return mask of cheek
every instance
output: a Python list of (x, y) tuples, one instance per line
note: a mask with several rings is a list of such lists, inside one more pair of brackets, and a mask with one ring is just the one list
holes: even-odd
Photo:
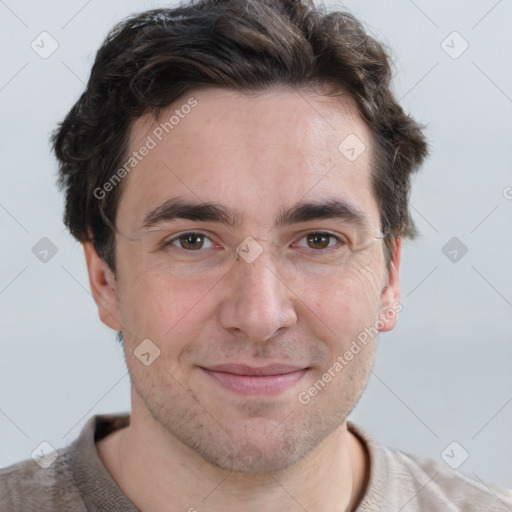
[(359, 298), (360, 303), (367, 308), (368, 313), (377, 315), (377, 311), (379, 306), (383, 286), (385, 266), (384, 256), (381, 243), (374, 243), (366, 250), (361, 253), (350, 269), (349, 275), (352, 288)]
[(363, 263), (355, 269), (352, 275), (352, 283), (354, 288), (358, 290), (360, 303), (365, 306), (369, 313), (376, 313), (379, 305), (382, 285), (382, 277), (381, 272), (377, 271), (374, 265), (368, 265)]
[(340, 339), (345, 339), (354, 335), (357, 331), (366, 326), (369, 322), (373, 323), (377, 315), (378, 305), (378, 298), (368, 287), (372, 285), (366, 272), (361, 272), (332, 282), (331, 285), (317, 290), (314, 300), (316, 312), (319, 318), (324, 319), (327, 326), (331, 328), (331, 334), (336, 336)]
[[(209, 293), (212, 289), (212, 282), (201, 277), (201, 274), (183, 276), (179, 277), (169, 272), (168, 267), (155, 265), (147, 265), (142, 258), (139, 262), (127, 262), (125, 272), (129, 272), (128, 277), (122, 284), (120, 299), (120, 305), (123, 329), (126, 331), (125, 340), (130, 339), (132, 344), (140, 343), (142, 339), (149, 338), (159, 347), (169, 346), (169, 339), (173, 340), (172, 346), (173, 353), (180, 349), (179, 342), (184, 332), (193, 337), (198, 333), (208, 314), (207, 310)], [(138, 271), (128, 270), (128, 266)]]
[(358, 265), (349, 269), (345, 268), (343, 272), (333, 272), (322, 278), (318, 276), (310, 277), (304, 281), (302, 294), (305, 298), (304, 305), (301, 310), (304, 321), (308, 328), (313, 330), (316, 337), (322, 340), (329, 349), (331, 360), (344, 353), (358, 336), (374, 326), (378, 317), (380, 298), (380, 286), (381, 276), (373, 265)]
[(338, 312), (338, 318), (342, 315), (347, 319), (367, 314), (371, 315), (377, 310), (380, 299), (382, 280), (382, 273), (374, 255), (369, 257), (360, 259), (348, 265), (336, 267), (327, 267), (322, 274), (312, 274), (305, 276), (304, 296), (314, 296), (314, 302), (320, 310), (327, 311)]

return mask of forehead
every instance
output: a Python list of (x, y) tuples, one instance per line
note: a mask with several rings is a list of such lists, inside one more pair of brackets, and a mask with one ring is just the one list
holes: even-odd
[(198, 201), (214, 201), (264, 220), (264, 212), (274, 215), (277, 211), (302, 199), (319, 200), (323, 197), (336, 195), (373, 215), (378, 215), (370, 184), (370, 132), (358, 116), (354, 105), (347, 96), (329, 97), (305, 91), (286, 89), (276, 89), (250, 95), (216, 88), (191, 91), (160, 112), (158, 119), (148, 114), (136, 120), (131, 128), (127, 158), (138, 152), (137, 162), (124, 178), (122, 197), (117, 218), (131, 217), (132, 222), (139, 222), (145, 213), (171, 197), (181, 196)]

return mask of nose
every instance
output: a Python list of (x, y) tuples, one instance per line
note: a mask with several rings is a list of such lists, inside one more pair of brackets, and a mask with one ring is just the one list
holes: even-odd
[(296, 323), (297, 319), (293, 298), (293, 293), (283, 277), (279, 274), (268, 251), (263, 251), (255, 260), (249, 263), (242, 259), (235, 261), (234, 266), (224, 283), (226, 287), (226, 293), (220, 308), (220, 324), (233, 335), (250, 341), (259, 342), (268, 340)]

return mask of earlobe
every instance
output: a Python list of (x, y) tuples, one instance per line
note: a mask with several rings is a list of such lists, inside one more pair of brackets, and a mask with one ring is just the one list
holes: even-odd
[(98, 308), (98, 314), (103, 323), (115, 330), (119, 331), (122, 330), (120, 319), (118, 298), (117, 294), (115, 277), (111, 270), (99, 255), (98, 255), (92, 241), (82, 242), (88, 271), (91, 292)]
[(397, 238), (393, 245), (393, 252), (390, 267), (387, 271), (387, 284), (382, 290), (378, 323), (380, 332), (385, 332), (391, 330), (396, 326), (398, 313), (402, 308), (400, 301), (399, 270), (401, 251), (401, 238)]

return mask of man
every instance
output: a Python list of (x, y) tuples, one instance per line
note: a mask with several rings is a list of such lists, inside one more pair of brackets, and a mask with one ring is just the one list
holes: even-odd
[(433, 461), (377, 445), (369, 433), (346, 419), (364, 391), (373, 362), (378, 333), (394, 328), (401, 306), (398, 274), (402, 238), (415, 236), (407, 205), (411, 178), (428, 153), (421, 127), (402, 111), (390, 89), (390, 66), (384, 49), (365, 33), (358, 21), (346, 12), (329, 13), (307, 1), (277, 0), (202, 1), (191, 5), (142, 13), (115, 27), (99, 51), (86, 90), (53, 136), (60, 167), (60, 182), (66, 193), (65, 223), (84, 248), (91, 288), (102, 322), (119, 332), (131, 378), (132, 414), (91, 417), (78, 439), (50, 460), (26, 461), (1, 471), (0, 503), (2, 510), (194, 511), (393, 511), (512, 510), (512, 495), (507, 490), (475, 481)]

